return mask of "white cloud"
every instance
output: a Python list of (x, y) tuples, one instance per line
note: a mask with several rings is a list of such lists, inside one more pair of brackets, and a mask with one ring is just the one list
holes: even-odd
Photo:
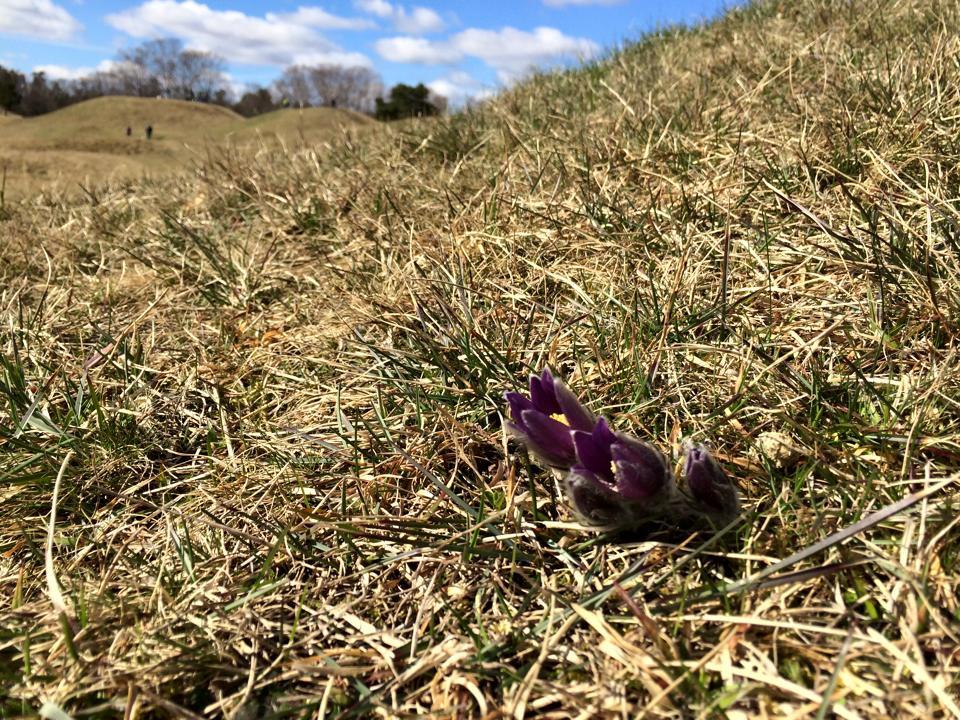
[(451, 106), (460, 106), (469, 101), (477, 101), (487, 99), (495, 93), (495, 89), (481, 83), (467, 73), (460, 71), (456, 71), (426, 84), (432, 92), (447, 98)]
[(1, 0), (0, 5), (0, 32), (34, 37), (47, 40), (67, 40), (84, 28), (67, 10), (49, 0)]
[(317, 29), (332, 30), (361, 30), (375, 28), (377, 24), (362, 18), (351, 18), (334, 15), (318, 7), (300, 7), (293, 13), (282, 14), (266, 13), (265, 18), (269, 21), (279, 20), (285, 22), (307, 25)]
[(49, 80), (74, 80), (91, 75), (96, 71), (91, 67), (79, 67), (71, 68), (59, 65), (52, 64), (36, 66), (32, 69), (32, 73), (44, 73)]
[(408, 12), (404, 6), (391, 4), (385, 0), (355, 0), (354, 5), (362, 11), (392, 22), (395, 29), (402, 32), (414, 35), (437, 32), (445, 28), (445, 23), (438, 13), (429, 8), (421, 6), (414, 7)]
[(507, 27), (497, 31), (470, 28), (454, 36), (457, 44), (466, 55), (480, 58), (497, 70), (503, 80), (507, 80), (532, 68), (566, 57), (585, 59), (593, 57), (599, 50), (598, 45), (589, 39), (568, 36), (553, 27), (538, 27), (531, 33)]
[(377, 16), (386, 19), (391, 17), (393, 13), (393, 6), (384, 0), (355, 0), (355, 6), (363, 11)]
[(395, 37), (378, 40), (375, 44), (375, 48), (379, 55), (385, 59), (394, 62), (429, 64), (444, 64), (457, 62), (463, 58), (463, 53), (451, 43), (430, 41), (424, 38), (408, 37)]
[(543, 0), (544, 4), (551, 7), (579, 6), (596, 5), (611, 5), (620, 4), (626, 0)]
[(316, 29), (359, 29), (370, 26), (367, 20), (334, 16), (317, 7), (300, 7), (296, 12), (288, 14), (266, 13), (263, 17), (253, 16), (237, 11), (220, 11), (193, 0), (149, 0), (139, 6), (105, 17), (108, 24), (136, 38), (178, 37), (191, 49), (213, 52), (236, 63), (285, 67), (294, 64), (336, 64), (348, 66), (371, 66), (370, 60), (364, 54), (345, 51), (318, 33)]
[(396, 29), (402, 32), (414, 34), (437, 32), (444, 28), (445, 24), (441, 17), (433, 10), (425, 7), (414, 7), (409, 14), (401, 7), (397, 7), (394, 22)]
[(597, 54), (599, 46), (589, 39), (568, 36), (555, 28), (539, 27), (530, 32), (506, 27), (497, 31), (471, 28), (456, 34), (444, 41), (432, 41), (421, 38), (399, 37), (385, 39), (375, 42), (375, 49), (381, 57), (390, 61), (426, 64), (451, 64), (468, 57), (478, 58), (497, 70), (501, 82), (510, 82), (531, 69), (565, 58), (589, 59)]
[(84, 66), (78, 67), (69, 67), (53, 64), (35, 66), (32, 71), (34, 73), (43, 72), (50, 80), (75, 80), (90, 76), (98, 72), (107, 72), (114, 68), (119, 64), (114, 61), (110, 60), (104, 60), (95, 67)]

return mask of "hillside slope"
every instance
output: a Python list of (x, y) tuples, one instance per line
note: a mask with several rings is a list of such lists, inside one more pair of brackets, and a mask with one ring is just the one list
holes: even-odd
[(132, 128), (134, 140), (144, 139), (144, 130), (148, 125), (154, 128), (153, 141), (172, 143), (194, 142), (206, 138), (221, 138), (229, 134), (252, 135), (258, 132), (270, 132), (285, 137), (293, 137), (299, 133), (316, 134), (351, 125), (366, 125), (376, 121), (359, 113), (331, 108), (284, 109), (247, 119), (226, 108), (214, 105), (176, 100), (110, 96), (85, 101), (54, 112), (28, 119), (0, 131), (0, 142), (25, 149), (76, 149), (79, 145), (94, 149), (106, 146), (113, 148), (136, 145), (126, 140), (126, 127)]
[(12, 127), (0, 128), (0, 143), (22, 149), (42, 149), (115, 148), (130, 144), (124, 131), (131, 126), (136, 140), (143, 139), (146, 125), (154, 126), (154, 140), (180, 142), (195, 139), (202, 133), (214, 134), (235, 123), (242, 123), (244, 119), (229, 109), (214, 105), (175, 100), (110, 96), (91, 99), (50, 113), (26, 119)]
[[(933, 0), (780, 0), (749, 5), (703, 27), (662, 31), (574, 71), (533, 77), (472, 112), (339, 135), (321, 145), (262, 143), (251, 153), (216, 152), (191, 176), (102, 189), (75, 200), (50, 193), (4, 208), (0, 229), (0, 326), (5, 348), (0, 371), (0, 616), (0, 713), (20, 717), (49, 702), (44, 714), (162, 717), (754, 718), (938, 718), (958, 715), (960, 582), (960, 4)], [(685, 446), (704, 443), (741, 492), (742, 516), (721, 528), (697, 516), (610, 532), (578, 522), (559, 480), (512, 439), (504, 391), (527, 391), (528, 374), (549, 365), (594, 413), (663, 451), (667, 461), (603, 432), (572, 437), (551, 421), (550, 393), (537, 384), (540, 414), (522, 414), (513, 424), (543, 434), (562, 463), (577, 453), (598, 504), (616, 517), (624, 477), (641, 508), (666, 487), (715, 497), (717, 474), (686, 480)]]
[[(110, 96), (92, 99), (38, 117), (0, 121), (0, 160), (10, 171), (8, 191), (21, 198), (43, 187), (59, 186), (65, 188), (136, 177), (146, 174), (156, 177), (187, 170), (198, 155), (202, 157), (208, 148), (232, 143), (241, 149), (265, 138), (292, 144), (322, 142), (346, 128), (369, 125), (375, 121), (360, 114), (337, 109), (281, 110), (249, 120), (221, 106), (175, 100)], [(149, 125), (153, 128), (152, 140), (146, 140), (145, 129)]]

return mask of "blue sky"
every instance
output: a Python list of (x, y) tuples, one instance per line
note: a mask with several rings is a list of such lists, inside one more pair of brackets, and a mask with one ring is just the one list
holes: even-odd
[(288, 64), (362, 64), (379, 72), (386, 84), (424, 82), (456, 103), (470, 97), (482, 97), (519, 79), (532, 68), (563, 66), (602, 54), (604, 50), (660, 25), (695, 22), (716, 15), (730, 0), (675, 0), (666, 3), (647, 0), (422, 0), (416, 3), (385, 0), (284, 0), (268, 3), (231, 0), (0, 0), (0, 64), (27, 73), (41, 68), (51, 77), (76, 77), (108, 66), (119, 50), (158, 37), (177, 37), (189, 48), (214, 52), (226, 58), (230, 81), (238, 91), (248, 83), (270, 84)]

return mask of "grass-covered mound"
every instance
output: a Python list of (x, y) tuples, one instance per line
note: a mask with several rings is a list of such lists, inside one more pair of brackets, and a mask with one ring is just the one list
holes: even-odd
[[(110, 96), (88, 100), (45, 115), (13, 121), (0, 119), (0, 167), (7, 167), (9, 195), (19, 199), (50, 190), (79, 193), (82, 187), (147, 177), (160, 178), (187, 172), (192, 165), (206, 159), (208, 147), (229, 145), (242, 151), (279, 141), (289, 147), (323, 142), (340, 134), (343, 129), (375, 124), (373, 120), (358, 113), (334, 108), (286, 109), (247, 119), (221, 106), (177, 100)], [(151, 139), (146, 138), (147, 125), (153, 130)]]
[[(83, 203), (48, 196), (6, 208), (0, 234), (3, 279), (2, 462), (0, 533), (0, 678), (6, 715), (31, 714), (46, 700), (76, 715), (410, 717), (940, 717), (957, 712), (957, 482), (960, 447), (960, 248), (957, 237), (960, 148), (960, 10), (955, 3), (819, 1), (752, 5), (702, 29), (662, 33), (578, 71), (537, 77), (474, 112), (302, 150), (214, 155), (194, 180), (94, 189)], [(595, 410), (676, 456), (682, 437), (709, 442), (744, 496), (742, 519), (718, 534), (650, 532), (616, 539), (585, 531), (573, 521), (554, 480), (504, 440), (501, 394), (547, 363)], [(808, 547), (801, 560), (763, 572)]]
[(117, 96), (107, 96), (80, 102), (56, 111), (27, 119), (4, 131), (2, 137), (7, 145), (39, 149), (81, 148), (93, 151), (106, 147), (111, 148), (126, 141), (125, 129), (130, 126), (136, 140), (145, 139), (144, 129), (148, 124), (155, 128), (154, 140), (172, 139), (186, 141), (200, 137), (205, 130), (231, 123), (242, 122), (244, 118), (227, 108), (215, 105), (179, 100)]

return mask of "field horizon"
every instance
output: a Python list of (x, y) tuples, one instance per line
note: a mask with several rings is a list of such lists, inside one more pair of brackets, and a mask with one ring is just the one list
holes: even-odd
[[(354, 111), (332, 108), (281, 109), (246, 119), (230, 109), (216, 105), (170, 99), (106, 96), (80, 102), (53, 112), (29, 118), (10, 115), (5, 123), (0, 115), (0, 169), (7, 168), (7, 198), (19, 199), (44, 190), (66, 189), (81, 195), (81, 187), (148, 177), (155, 179), (188, 172), (192, 164), (203, 162), (210, 149), (233, 147), (245, 152), (261, 143), (277, 141), (293, 145), (322, 142), (339, 134), (343, 129), (375, 124), (375, 120)], [(153, 127), (153, 137), (147, 141), (144, 128)], [(126, 127), (131, 127), (131, 136), (126, 135)]]
[[(0, 153), (44, 154), (48, 173), (77, 153), (61, 182), (0, 206), (0, 717), (93, 718), (732, 718), (960, 718), (960, 4), (943, 0), (764, 0), (732, 9), (709, 25), (659, 30), (570, 71), (536, 74), (477, 107), (445, 117), (377, 124), (337, 113), (276, 114), (243, 123), (207, 107), (203, 124), (176, 105), (130, 105), (132, 111), (170, 108), (181, 124), (156, 120), (157, 139), (130, 154), (117, 108), (0, 124)], [(683, 499), (719, 497), (721, 523), (701, 524), (641, 513), (673, 482)], [(590, 525), (574, 512), (565, 488), (576, 482), (605, 510), (631, 495), (640, 523), (615, 530)], [(571, 435), (558, 421), (593, 428), (591, 413), (662, 451), (666, 469), (621, 435)], [(544, 367), (552, 368), (590, 412), (579, 411), (548, 382), (527, 384)], [(124, 158), (136, 169), (148, 151), (160, 170), (147, 178), (109, 175)], [(89, 142), (104, 144), (104, 167), (91, 171)], [(720, 465), (704, 483), (704, 446)], [(740, 513), (733, 514), (727, 481), (740, 489)], [(544, 469), (517, 436), (562, 471)]]

